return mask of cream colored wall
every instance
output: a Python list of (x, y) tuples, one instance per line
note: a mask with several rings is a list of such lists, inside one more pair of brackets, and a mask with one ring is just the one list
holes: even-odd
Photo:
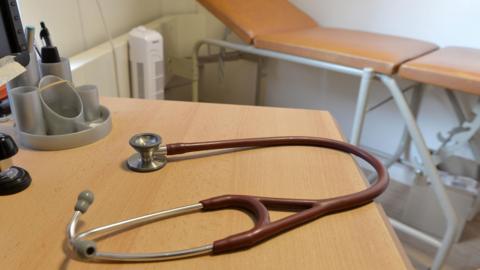
[[(404, 0), (400, 1), (374, 0), (353, 1), (349, 0), (292, 0), (292, 2), (324, 26), (341, 27), (417, 38), (435, 42), (441, 45), (456, 45), (480, 47), (480, 36), (478, 30), (480, 23), (480, 0)], [(266, 91), (265, 104), (269, 106), (297, 107), (330, 110), (337, 119), (347, 136), (350, 130), (358, 80), (349, 76), (322, 71), (313, 68), (272, 60), (267, 61), (265, 85)], [(96, 5), (95, 0), (20, 0), (24, 23), (37, 25), (41, 19), (45, 19), (52, 31), (54, 40), (60, 48), (64, 55), (72, 55), (104, 41), (105, 36)], [(164, 14), (194, 12), (209, 13), (191, 0), (100, 0), (109, 26), (112, 30), (114, 36), (125, 32), (133, 26), (147, 22)], [(209, 65), (203, 70), (201, 97), (203, 101), (243, 104), (252, 104), (255, 74), (255, 65), (247, 62), (238, 62), (225, 64), (225, 76), (223, 80), (219, 78), (216, 64)], [(402, 124), (394, 106), (388, 105), (368, 115), (363, 143), (387, 151), (392, 151), (400, 135)], [(456, 124), (451, 109), (444, 96), (438, 89), (430, 89), (421, 113), (420, 122), (430, 146), (437, 147), (436, 132), (447, 130)], [(217, 38), (222, 35), (223, 27), (216, 19), (208, 15), (208, 36)], [(386, 90), (375, 82), (372, 92), (371, 104), (388, 96)], [(184, 95), (176, 95), (187, 99), (189, 88), (183, 88)], [(475, 100), (468, 96), (463, 96), (463, 100)]]
[[(478, 29), (480, 22), (480, 1), (474, 0), (404, 0), (400, 1), (372, 0), (355, 1), (345, 0), (292, 0), (296, 5), (315, 19), (322, 26), (339, 27), (397, 35), (426, 40), (445, 46), (455, 45), (480, 48), (480, 35)], [(267, 104), (298, 106), (328, 109), (335, 115), (345, 132), (349, 135), (351, 126), (358, 79), (347, 76), (317, 70), (303, 66), (277, 62), (270, 65), (269, 72), (277, 77), (268, 80)], [(428, 144), (435, 149), (439, 144), (436, 136), (438, 131), (446, 131), (457, 124), (450, 105), (442, 91), (429, 87), (420, 116), (420, 126), (426, 135)], [(363, 142), (367, 145), (391, 152), (400, 135), (402, 126), (396, 109), (392, 103), (368, 115)], [(373, 88), (370, 104), (373, 104), (388, 96), (386, 89), (377, 82)], [(476, 100), (475, 97), (461, 95), (465, 101)]]
[[(400, 1), (374, 0), (353, 1), (349, 0), (290, 0), (296, 5), (315, 19), (321, 26), (338, 27), (396, 35), (426, 40), (445, 46), (454, 45), (480, 48), (480, 36), (478, 29), (480, 22), (480, 1), (474, 0), (404, 0)], [(328, 110), (333, 113), (346, 135), (350, 133), (359, 79), (350, 76), (323, 71), (306, 66), (273, 60), (267, 62), (265, 85), (266, 89), (265, 105), (272, 106), (307, 108)], [(211, 72), (205, 77), (202, 95), (205, 101), (251, 104), (253, 100), (254, 65), (248, 63), (226, 64), (226, 80), (219, 84), (214, 73), (215, 67), (210, 67)], [(377, 110), (368, 114), (362, 143), (389, 152), (393, 152), (402, 130), (403, 125), (400, 116), (391, 102)], [(430, 87), (427, 91), (419, 121), (430, 147), (434, 148), (440, 146), (436, 136), (439, 131), (445, 132), (457, 124), (450, 105), (442, 91)], [(389, 96), (385, 88), (375, 81), (369, 104), (373, 104)], [(464, 102), (475, 101), (476, 97), (459, 95)], [(241, 66), (243, 71), (238, 71)], [(467, 150), (463, 154), (468, 155)]]
[(322, 25), (364, 30), (428, 40), (443, 46), (452, 45), (458, 45), (476, 47), (480, 47), (480, 36), (477, 31), (480, 23), (480, 0), (403, 0), (399, 1), (379, 0), (364, 0), (360, 1), (342, 0), (290, 0)]
[[(26, 25), (34, 25), (39, 32), (39, 21), (44, 20), (51, 31), (53, 42), (58, 46), (61, 53), (66, 56), (70, 56), (94, 46), (106, 40), (106, 36), (96, 2), (96, 0), (19, 0), (23, 23)], [(190, 0), (99, 0), (108, 26), (114, 37), (118, 35), (126, 32), (134, 26), (152, 21), (162, 15), (187, 12), (194, 12), (196, 9), (196, 4)]]

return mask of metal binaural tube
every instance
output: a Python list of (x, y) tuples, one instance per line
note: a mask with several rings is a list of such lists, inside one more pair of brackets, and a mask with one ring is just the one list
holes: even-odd
[(67, 227), (67, 237), (70, 243), (75, 239), (76, 230), (76, 226), (78, 223), (81, 213), (80, 211), (75, 211), (72, 217), (70, 222)]
[(114, 223), (107, 225), (94, 228), (82, 233), (78, 234), (77, 238), (84, 238), (104, 232), (122, 229), (134, 226), (143, 223), (151, 222), (160, 220), (183, 214), (195, 212), (202, 209), (203, 205), (199, 203), (190, 205), (167, 210), (157, 212), (125, 220)]
[(132, 262), (139, 261), (160, 261), (171, 260), (202, 255), (211, 253), (213, 249), (213, 244), (208, 244), (193, 248), (175, 251), (166, 252), (150, 253), (117, 253), (97, 252), (94, 258), (98, 260), (113, 261), (128, 261)]
[[(333, 149), (360, 157), (367, 162), (376, 170), (378, 179), (374, 184), (363, 190), (333, 198), (313, 200), (276, 198), (269, 198), (243, 195), (225, 195), (204, 200), (199, 203), (146, 215), (95, 228), (72, 237), (71, 243), (80, 258), (99, 260), (122, 261), (159, 261), (200, 255), (208, 253), (217, 254), (250, 247), (276, 235), (325, 215), (358, 207), (371, 202), (386, 189), (389, 181), (388, 172), (381, 162), (369, 153), (356, 146), (339, 141), (316, 137), (295, 136), (255, 138), (202, 142), (169, 144), (164, 147), (160, 147), (161, 137), (152, 133), (137, 134), (130, 140), (130, 144), (138, 153), (128, 159), (127, 165), (133, 170), (142, 171), (150, 171), (159, 169), (165, 165), (166, 161), (165, 151), (169, 156), (191, 152), (229, 148), (289, 146), (308, 146)], [(203, 209), (205, 211), (220, 209), (229, 207), (239, 207), (249, 211), (256, 216), (255, 231), (251, 230), (216, 241), (212, 244), (202, 246), (194, 248), (169, 252), (126, 254), (122, 253), (110, 253), (97, 251), (95, 242), (85, 239), (92, 235), (121, 229)], [(269, 207), (300, 207), (303, 211), (273, 222), (269, 221), (268, 212)]]
[(199, 203), (162, 211), (126, 220), (121, 221), (111, 224), (94, 228), (82, 233), (76, 234), (76, 225), (77, 225), (82, 213), (85, 213), (89, 206), (93, 201), (93, 192), (85, 191), (79, 194), (74, 213), (67, 227), (67, 236), (69, 244), (80, 258), (93, 260), (112, 261), (156, 261), (169, 260), (195, 256), (211, 253), (213, 249), (213, 245), (209, 244), (193, 248), (174, 251), (150, 253), (114, 253), (97, 251), (96, 242), (85, 238), (101, 233), (123, 229), (141, 224), (155, 221), (183, 214), (195, 212), (203, 208), (203, 204)]
[(70, 222), (67, 227), (67, 236), (70, 243), (75, 239), (76, 225), (77, 225), (80, 218), (81, 214), (86, 212), (91, 204), (93, 203), (94, 199), (94, 195), (91, 191), (85, 190), (78, 194), (77, 201), (74, 208), (75, 210)]

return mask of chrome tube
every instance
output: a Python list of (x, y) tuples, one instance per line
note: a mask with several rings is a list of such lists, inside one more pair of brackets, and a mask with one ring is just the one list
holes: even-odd
[(365, 68), (362, 75), (361, 80), (356, 106), (354, 117), (353, 125), (351, 135), (350, 143), (354, 145), (358, 145), (360, 141), (362, 133), (365, 117), (367, 111), (367, 107), (369, 92), (369, 90), (374, 73), (373, 69), (369, 68)]
[(447, 224), (447, 228), (434, 259), (431, 269), (434, 270), (439, 270), (444, 263), (448, 254), (452, 247), (457, 235), (458, 220), (450, 199), (447, 194), (444, 186), (439, 176), (436, 168), (421, 132), (409, 107), (398, 85), (394, 79), (386, 75), (377, 75), (390, 92), (393, 97), (398, 108), (404, 120), (413, 142), (416, 147), (423, 162), (423, 170), (429, 178), (432, 190), (433, 190), (436, 196), (439, 207), (441, 208)]
[(211, 253), (213, 249), (213, 244), (208, 244), (197, 247), (175, 251), (148, 253), (123, 253), (103, 252), (97, 250), (95, 241), (85, 239), (88, 237), (97, 234), (119, 230), (142, 224), (164, 219), (171, 217), (194, 212), (204, 208), (200, 202), (196, 204), (190, 205), (162, 211), (141, 216), (94, 228), (82, 233), (76, 234), (76, 227), (81, 215), (81, 211), (75, 211), (70, 222), (67, 227), (67, 236), (69, 243), (80, 258), (97, 261), (159, 261), (170, 260), (201, 255)]
[(400, 222), (395, 219), (391, 218), (389, 218), (389, 220), (394, 228), (402, 232), (422, 240), (427, 243), (434, 247), (439, 248), (442, 244), (439, 240), (434, 237), (405, 224)]
[(67, 237), (70, 244), (75, 238), (75, 236), (76, 226), (79, 220), (81, 213), (80, 211), (75, 211), (72, 217), (70, 222), (67, 227)]
[(112, 261), (128, 261), (132, 262), (147, 261), (160, 261), (171, 260), (202, 255), (208, 254), (212, 252), (213, 248), (213, 244), (209, 244), (194, 248), (168, 252), (148, 253), (117, 253), (97, 252), (95, 256), (92, 258), (93, 260)]
[(361, 77), (363, 73), (363, 71), (359, 69), (344, 66), (327, 62), (317, 60), (309, 58), (297, 56), (293, 55), (254, 47), (254, 46), (220, 40), (210, 39), (204, 39), (197, 42), (194, 48), (194, 55), (198, 56), (198, 52), (200, 47), (204, 44), (214, 45), (218, 47), (230, 49), (255, 55), (282, 60), (295, 63), (316, 67), (345, 74), (348, 74)]
[(78, 234), (75, 238), (76, 239), (84, 238), (104, 232), (114, 231), (134, 226), (142, 223), (146, 223), (160, 220), (179, 215), (194, 212), (202, 209), (203, 205), (199, 203), (191, 205), (176, 208), (153, 213), (138, 217), (133, 218), (102, 226), (94, 228), (82, 233)]
[(363, 74), (363, 70), (358, 69), (313, 59), (264, 49), (255, 48), (254, 46), (230, 42), (225, 40), (204, 39), (197, 42), (194, 47), (192, 55), (193, 72), (192, 75), (192, 101), (197, 102), (199, 101), (199, 81), (200, 73), (198, 64), (199, 50), (204, 44), (216, 46), (225, 49), (229, 49), (254, 55), (286, 61), (314, 67), (340, 73), (361, 77)]

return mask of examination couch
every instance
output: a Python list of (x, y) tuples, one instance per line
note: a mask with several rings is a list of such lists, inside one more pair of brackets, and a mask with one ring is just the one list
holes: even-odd
[[(225, 50), (233, 51), (265, 58), (272, 58), (305, 65), (360, 77), (358, 94), (350, 143), (359, 144), (363, 126), (371, 81), (377, 80), (384, 84), (389, 91), (405, 123), (405, 131), (400, 145), (389, 165), (393, 164), (406, 150), (406, 141), (413, 141), (421, 159), (420, 169), (427, 176), (446, 221), (446, 232), (441, 240), (394, 220), (390, 220), (397, 229), (421, 239), (438, 248), (432, 267), (433, 270), (441, 268), (458, 234), (458, 220), (436, 169), (438, 161), (434, 159), (416, 122), (419, 104), (419, 97), (425, 84), (431, 84), (445, 88), (480, 95), (480, 50), (454, 47), (441, 49), (434, 43), (408, 38), (346, 29), (323, 27), (317, 24), (313, 19), (286, 0), (198, 0), (199, 3), (225, 24), (227, 28), (238, 36), (245, 43), (231, 42), (226, 39), (205, 39), (197, 42), (193, 53), (194, 71), (192, 91), (193, 101), (199, 101), (199, 50), (203, 45), (221, 48), (220, 56), (225, 55)], [(397, 82), (399, 76), (414, 82), (414, 98), (409, 105), (402, 90)], [(259, 91), (257, 82), (256, 104), (259, 104)]]

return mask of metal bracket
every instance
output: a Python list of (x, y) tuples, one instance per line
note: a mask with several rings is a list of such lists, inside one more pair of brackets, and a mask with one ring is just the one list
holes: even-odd
[[(193, 78), (193, 67), (191, 58), (170, 58), (168, 61), (168, 71), (178, 76), (192, 80)], [(227, 52), (223, 55), (222, 60), (223, 62), (227, 62), (239, 60), (244, 60), (257, 63), (260, 61), (261, 57), (256, 56), (249, 54), (238, 52)], [(219, 60), (219, 54), (212, 54), (210, 55), (202, 56), (198, 57), (198, 64), (201, 68), (204, 64), (213, 63), (217, 63)]]
[(464, 121), (461, 125), (456, 127), (452, 129), (446, 133), (440, 133), (436, 136), (443, 143), (437, 151), (438, 154), (443, 157), (447, 157), (453, 154), (457, 150), (461, 147), (469, 143), (473, 139), (477, 132), (480, 128), (480, 102), (478, 102), (473, 109), (475, 116), (471, 121)]

